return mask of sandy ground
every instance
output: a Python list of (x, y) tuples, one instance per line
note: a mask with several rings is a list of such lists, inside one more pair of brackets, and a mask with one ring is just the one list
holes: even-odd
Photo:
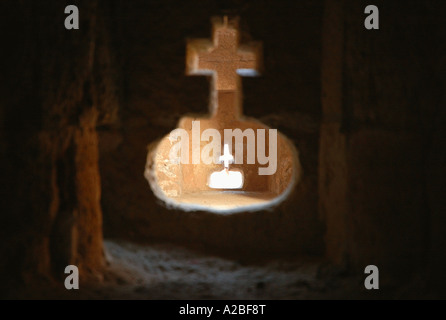
[(246, 263), (203, 254), (180, 247), (166, 244), (152, 245), (140, 245), (128, 242), (106, 241), (105, 244), (109, 266), (102, 282), (79, 291), (80, 298), (131, 299), (296, 299), (319, 298), (339, 298), (353, 296), (364, 291), (362, 283), (359, 279), (339, 276), (342, 272), (325, 267), (321, 262), (308, 259), (302, 259), (294, 261), (282, 261), (278, 260), (257, 264)]
[(316, 280), (318, 267), (317, 263), (287, 262), (271, 262), (260, 266), (250, 265), (243, 265), (239, 262), (223, 259), (218, 257), (202, 255), (182, 248), (166, 245), (161, 245), (146, 247), (128, 243), (118, 243), (109, 241), (106, 245), (111, 259), (110, 272), (116, 276), (109, 278), (121, 286), (116, 287), (117, 292), (106, 290), (110, 297), (123, 293), (130, 298), (170, 299), (277, 299), (296, 298), (306, 294), (311, 290), (324, 290), (323, 284)]
[(143, 245), (120, 241), (107, 240), (105, 244), (108, 266), (103, 278), (88, 284), (82, 281), (82, 275), (80, 275), (81, 282), (79, 290), (65, 290), (63, 283), (63, 279), (55, 284), (22, 290), (13, 295), (21, 298), (42, 299), (187, 299), (351, 299), (398, 298), (402, 291), (385, 285), (383, 290), (372, 292), (364, 289), (364, 276), (347, 276), (339, 269), (328, 266), (319, 261), (308, 259), (289, 261), (276, 260), (262, 263), (246, 263), (203, 254), (177, 246), (168, 244)]

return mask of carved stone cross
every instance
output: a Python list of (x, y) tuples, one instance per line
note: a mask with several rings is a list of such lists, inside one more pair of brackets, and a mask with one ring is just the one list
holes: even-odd
[(240, 38), (238, 22), (238, 18), (228, 19), (228, 17), (221, 18), (217, 17), (212, 20), (213, 27), (212, 34), (212, 41), (208, 39), (197, 39), (189, 40), (187, 46), (187, 58), (186, 73), (190, 75), (212, 75), (212, 80), (210, 106), (210, 111), (212, 116), (226, 119), (238, 119), (242, 114), (242, 110), (241, 98), (242, 94), (240, 76), (257, 76), (261, 68), (261, 54), (262, 50), (260, 42), (255, 42), (239, 45)]

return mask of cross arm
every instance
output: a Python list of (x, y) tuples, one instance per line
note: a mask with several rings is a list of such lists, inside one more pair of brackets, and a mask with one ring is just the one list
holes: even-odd
[(248, 76), (252, 77), (259, 76), (263, 71), (263, 57), (262, 53), (263, 51), (263, 47), (261, 42), (253, 42), (255, 41), (245, 44), (239, 46), (237, 53), (240, 58), (240, 60), (238, 64), (237, 73), (242, 76)]
[(211, 75), (213, 70), (199, 69), (199, 63), (200, 53), (207, 52), (211, 51), (213, 47), (213, 43), (208, 39), (190, 39), (187, 41), (186, 52), (186, 75)]

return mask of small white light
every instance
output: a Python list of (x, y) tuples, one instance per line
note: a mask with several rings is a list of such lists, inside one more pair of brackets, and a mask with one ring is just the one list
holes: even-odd
[(217, 189), (241, 189), (243, 186), (243, 176), (241, 172), (237, 171), (229, 171), (229, 164), (234, 162), (234, 157), (230, 153), (228, 144), (224, 144), (224, 152), (222, 156), (218, 159), (224, 164), (224, 169), (221, 171), (215, 172), (211, 174), (208, 184), (210, 188)]

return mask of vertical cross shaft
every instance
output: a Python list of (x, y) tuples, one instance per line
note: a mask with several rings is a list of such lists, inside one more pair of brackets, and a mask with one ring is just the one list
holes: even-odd
[(229, 168), (229, 164), (234, 162), (234, 158), (231, 154), (229, 150), (229, 148), (228, 144), (224, 144), (224, 151), (223, 155), (219, 157), (219, 161), (223, 162), (224, 163), (224, 167), (227, 171)]
[(225, 18), (213, 18), (212, 42), (208, 39), (197, 39), (189, 40), (187, 46), (186, 65), (186, 73), (190, 75), (212, 75), (212, 80), (210, 106), (212, 116), (217, 116), (237, 119), (242, 113), (241, 97), (242, 93), (240, 76), (256, 76), (260, 72), (261, 66), (261, 44), (257, 42), (246, 45), (239, 45), (239, 31), (237, 18), (231, 19)]

